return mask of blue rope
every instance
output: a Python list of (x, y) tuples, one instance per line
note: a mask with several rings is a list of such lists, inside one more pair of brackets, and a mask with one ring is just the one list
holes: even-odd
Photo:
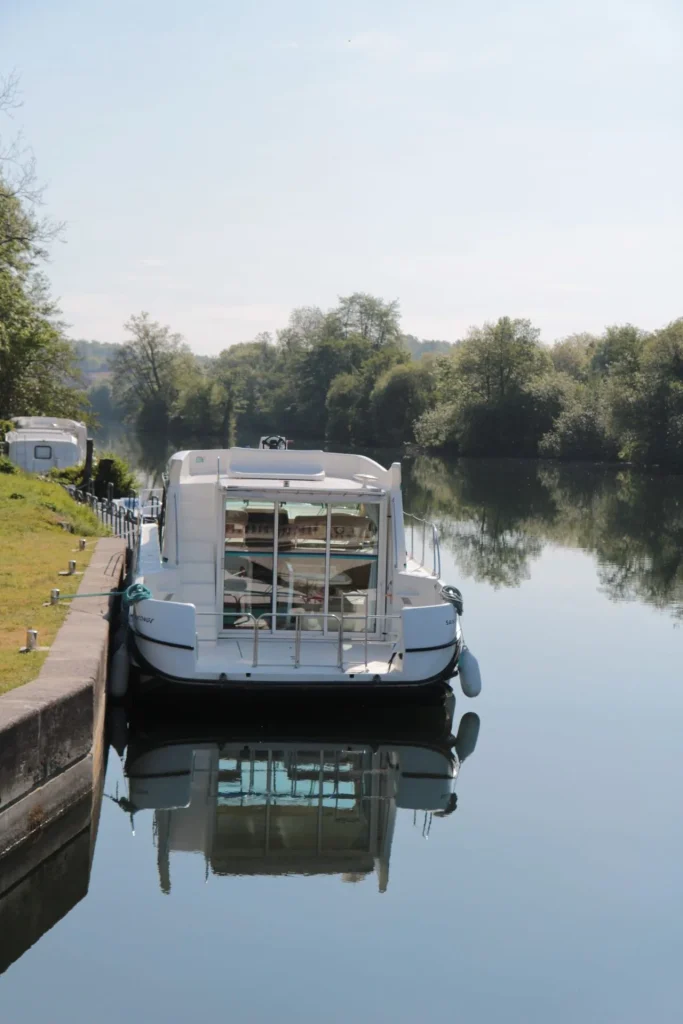
[(142, 601), (152, 598), (152, 592), (143, 584), (138, 583), (130, 585), (126, 590), (88, 593), (83, 593), (59, 595), (58, 600), (72, 600), (76, 598), (83, 598), (105, 596), (103, 597), (122, 596), (124, 607), (129, 607)]
[(130, 607), (144, 600), (151, 599), (152, 595), (151, 591), (142, 583), (135, 583), (128, 587), (123, 594), (123, 603), (125, 607)]

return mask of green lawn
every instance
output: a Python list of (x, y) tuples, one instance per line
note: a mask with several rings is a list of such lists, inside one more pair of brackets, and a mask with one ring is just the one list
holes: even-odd
[[(0, 474), (0, 694), (36, 677), (45, 658), (45, 653), (21, 655), (18, 649), (24, 645), (27, 627), (39, 630), (38, 642), (41, 646), (50, 644), (67, 613), (69, 602), (43, 608), (53, 587), (58, 587), (62, 594), (77, 591), (81, 577), (58, 577), (58, 571), (66, 569), (70, 558), (75, 560), (79, 571), (87, 567), (96, 541), (88, 539), (85, 551), (77, 551), (79, 537), (94, 538), (108, 533), (89, 509), (74, 502), (60, 485), (25, 473)], [(73, 534), (62, 528), (60, 522), (71, 524), (75, 530)]]

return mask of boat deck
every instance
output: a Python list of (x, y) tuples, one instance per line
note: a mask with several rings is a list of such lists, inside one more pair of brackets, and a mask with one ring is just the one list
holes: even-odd
[(253, 632), (249, 631), (243, 638), (220, 638), (216, 640), (200, 640), (197, 667), (198, 676), (214, 676), (221, 673), (242, 675), (249, 673), (254, 679), (271, 677), (274, 667), (291, 674), (290, 681), (295, 681), (297, 675), (306, 676), (313, 672), (322, 682), (326, 676), (338, 680), (341, 672), (348, 677), (384, 675), (390, 672), (400, 673), (400, 662), (396, 666), (396, 644), (392, 642), (371, 641), (366, 645), (364, 641), (344, 641), (341, 658), (337, 639), (316, 640), (304, 639), (298, 646), (294, 638), (278, 638), (271, 635), (259, 637), (257, 659), (254, 658)]

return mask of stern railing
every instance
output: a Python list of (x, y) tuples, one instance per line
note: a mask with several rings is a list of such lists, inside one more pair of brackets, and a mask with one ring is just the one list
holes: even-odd
[(437, 578), (441, 577), (441, 562), (439, 536), (437, 527), (435, 523), (404, 512), (404, 529), (406, 556)]
[[(344, 644), (363, 644), (363, 662), (366, 668), (369, 663), (368, 655), (379, 646), (396, 645), (400, 639), (401, 615), (347, 615), (343, 613), (320, 613), (316, 611), (293, 609), (292, 611), (275, 613), (268, 612), (256, 617), (250, 612), (227, 613), (247, 621), (242, 625), (228, 631), (221, 631), (218, 639), (238, 639), (249, 628), (252, 632), (252, 667), (258, 667), (262, 643), (277, 640), (285, 641), (294, 635), (294, 669), (302, 665), (302, 647), (320, 643), (335, 644), (337, 649), (336, 668), (344, 671)], [(273, 620), (279, 618), (294, 620), (294, 630), (273, 628)], [(208, 613), (197, 612), (197, 618), (224, 618), (220, 613)], [(348, 623), (353, 621), (362, 622), (362, 628), (348, 628)], [(215, 639), (201, 638), (198, 643), (216, 643)], [(318, 623), (314, 628), (309, 627), (312, 620)]]

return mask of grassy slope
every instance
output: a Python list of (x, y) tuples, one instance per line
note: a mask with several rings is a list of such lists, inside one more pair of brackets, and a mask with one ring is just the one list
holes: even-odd
[[(36, 628), (39, 632), (38, 641), (41, 646), (50, 644), (67, 613), (69, 602), (43, 608), (53, 587), (58, 587), (62, 594), (78, 590), (81, 577), (59, 577), (57, 572), (67, 568), (69, 559), (76, 559), (77, 571), (83, 570), (90, 560), (94, 542), (89, 542), (84, 552), (76, 551), (79, 537), (102, 536), (107, 532), (89, 510), (75, 503), (61, 486), (24, 473), (10, 474), (0, 473), (0, 693), (35, 678), (45, 658), (45, 653), (19, 655), (19, 648), (25, 644), (26, 628)], [(76, 533), (72, 534), (60, 526), (60, 521), (72, 524)]]

